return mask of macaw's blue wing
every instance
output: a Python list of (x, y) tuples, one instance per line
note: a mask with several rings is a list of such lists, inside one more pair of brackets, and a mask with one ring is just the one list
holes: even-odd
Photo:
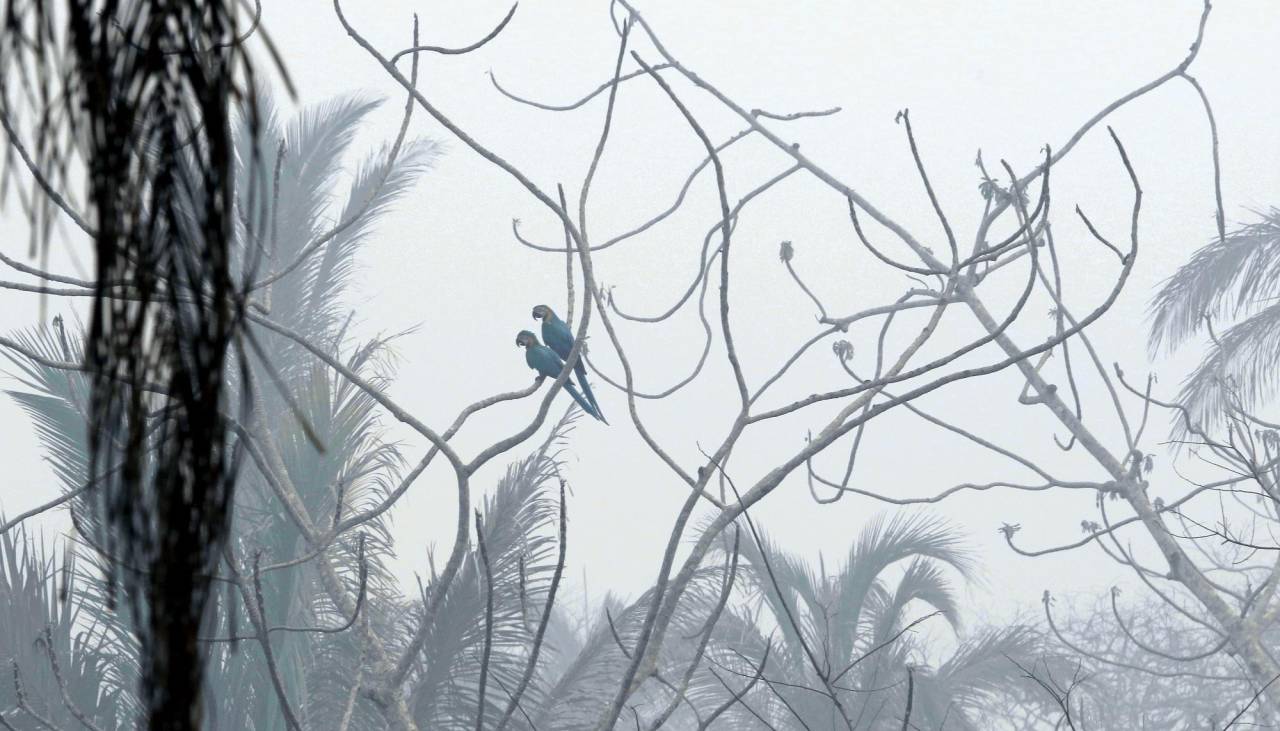
[[(553, 379), (557, 378), (564, 365), (564, 361), (553, 351), (547, 346), (538, 345), (527, 348), (526, 361), (528, 365), (544, 377)], [(598, 419), (603, 420), (594, 408), (574, 386), (571, 380), (566, 380), (564, 388), (586, 413)]]
[(563, 361), (546, 347), (539, 345), (531, 345), (526, 348), (525, 358), (529, 367), (544, 377), (556, 378), (563, 367)]
[[(549, 347), (562, 359), (567, 359), (575, 341), (574, 335), (566, 323), (557, 316), (553, 315), (543, 321), (541, 330), (544, 343)], [(585, 360), (581, 355), (575, 364), (574, 371), (582, 391), (593, 408), (593, 415), (600, 420), (607, 424), (605, 419), (587, 379)]]
[(574, 343), (574, 336), (567, 324), (557, 316), (553, 315), (542, 321), (541, 331), (544, 344), (550, 348), (563, 359), (567, 358)]

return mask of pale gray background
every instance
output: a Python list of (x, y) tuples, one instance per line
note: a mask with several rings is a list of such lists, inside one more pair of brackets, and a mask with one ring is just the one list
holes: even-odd
[[(994, 172), (1002, 156), (1025, 172), (1044, 143), (1060, 144), (1089, 114), (1177, 64), (1194, 35), (1200, 2), (706, 2), (642, 0), (638, 4), (675, 54), (747, 106), (785, 112), (842, 105), (837, 117), (773, 125), (936, 249), (946, 246), (918, 182), (895, 112), (908, 106), (936, 188), (964, 245), (981, 210), (973, 158), (980, 147)], [(513, 182), (417, 113), (410, 133), (447, 141), (447, 155), (388, 217), (362, 256), (355, 331), (364, 335), (422, 327), (396, 344), (401, 360), (392, 396), (422, 420), (443, 428), (462, 406), (485, 395), (526, 386), (531, 376), (512, 340), (539, 301), (563, 309), (563, 259), (518, 247), (510, 235), (510, 219), (520, 217), (526, 233), (557, 243), (559, 227)], [(464, 58), (424, 57), (422, 89), (458, 122), (552, 191), (557, 180), (577, 191), (604, 112), (602, 100), (568, 116), (518, 107), (501, 97), (484, 78), (490, 68), (508, 88), (549, 101), (570, 101), (606, 79), (617, 48), (604, 1), (526, 0), (497, 42)], [(814, 309), (776, 260), (779, 240), (795, 241), (795, 265), (834, 310), (850, 311), (889, 301), (907, 285), (857, 249), (840, 197), (798, 174), (748, 208), (735, 237), (733, 311), (739, 347), (754, 385), (779, 365), (782, 352), (814, 333)], [(1169, 395), (1194, 353), (1148, 365), (1144, 313), (1153, 288), (1214, 232), (1208, 124), (1190, 86), (1175, 81), (1113, 116), (1146, 190), (1140, 260), (1124, 296), (1092, 333), (1105, 361), (1119, 360), (1137, 381), (1152, 367)], [(652, 580), (684, 489), (634, 434), (621, 395), (600, 382), (597, 393), (613, 427), (581, 421), (564, 456), (572, 488), (569, 562), (576, 587), (634, 595)], [(1229, 222), (1248, 218), (1246, 210), (1280, 203), (1278, 49), (1280, 13), (1271, 2), (1234, 0), (1217, 6), (1195, 70), (1216, 106), (1222, 141), (1223, 185)], [(970, 590), (973, 608), (1000, 616), (1035, 608), (1041, 591), (1099, 591), (1126, 578), (1094, 549), (1031, 561), (1011, 554), (996, 531), (1002, 521), (1022, 523), (1027, 546), (1076, 539), (1082, 518), (1094, 518), (1091, 495), (1003, 493), (960, 495), (935, 508), (963, 530), (985, 561), (982, 584)], [(596, 239), (629, 227), (668, 205), (702, 148), (661, 94), (644, 79), (623, 89), (613, 139), (593, 191), (591, 219)], [(355, 148), (362, 152), (392, 138), (403, 101), (396, 85), (341, 31), (328, 2), (265, 0), (264, 20), (287, 60), (303, 104), (355, 92), (389, 98)], [(1054, 173), (1054, 211), (1070, 302), (1081, 312), (1105, 292), (1117, 267), (1069, 213), (1078, 202), (1114, 240), (1126, 240), (1131, 191), (1104, 129), (1098, 129)], [(872, 423), (856, 484), (897, 496), (929, 494), (959, 482), (1031, 478), (1022, 471), (898, 410)], [(641, 238), (596, 256), (597, 273), (629, 311), (652, 314), (688, 284), (704, 232), (718, 217), (709, 177), (697, 182), (687, 212)], [(1021, 381), (1012, 372), (947, 388), (920, 403), (1054, 468), (1068, 480), (1100, 477), (1088, 458), (1058, 452), (1049, 412), (1016, 404)], [(836, 560), (869, 517), (894, 509), (851, 495), (835, 505), (816, 506), (798, 472), (754, 512), (794, 552)], [(727, 429), (735, 399), (718, 339), (708, 369), (694, 385), (666, 403), (643, 402), (642, 413), (659, 440), (690, 469)], [(501, 1), (445, 2), (348, 2), (348, 17), (388, 54), (408, 44), (412, 12), (421, 14), (424, 43), (463, 44), (485, 33), (508, 9)], [(425, 569), (428, 544), (449, 545), (455, 510), (452, 476), (442, 462), (421, 478), (392, 513), (404, 577)], [(57, 494), (26, 417), (6, 398), (0, 400), (0, 511), (11, 516)], [(691, 309), (659, 327), (624, 326), (622, 332), (644, 389), (664, 387), (688, 372), (701, 348), (701, 329)], [(744, 487), (821, 425), (820, 413), (784, 420), (741, 445), (730, 472)], [(788, 163), (758, 140), (738, 145), (726, 156), (733, 199)], [(825, 343), (780, 386), (771, 404), (843, 383)], [(486, 412), (456, 440), (468, 455), (531, 416), (534, 401)], [(41, 314), (38, 297), (0, 290), (0, 332), (32, 326)], [(676, 85), (719, 141), (740, 127), (684, 85)], [(1114, 444), (1119, 432), (1095, 381), (1086, 385), (1086, 416)], [(52, 266), (63, 272), (93, 262), (85, 240), (54, 243)], [(1049, 333), (1048, 302), (1036, 300), (1016, 336), (1028, 346)], [(25, 226), (12, 208), (3, 212), (5, 253), (26, 256)], [(976, 333), (966, 317), (948, 316), (933, 354)], [(1160, 453), (1152, 491), (1169, 496), (1182, 487)], [(593, 328), (596, 360), (619, 374), (602, 330)], [(864, 371), (873, 348), (870, 329), (851, 332)], [(411, 431), (391, 425), (415, 462), (425, 448)], [(500, 458), (473, 481), (487, 490), (506, 466)], [(845, 454), (836, 449), (819, 461), (829, 475), (841, 470)], [(49, 536), (68, 527), (61, 513), (36, 522)], [(68, 311), (68, 302), (53, 300), (45, 315)]]

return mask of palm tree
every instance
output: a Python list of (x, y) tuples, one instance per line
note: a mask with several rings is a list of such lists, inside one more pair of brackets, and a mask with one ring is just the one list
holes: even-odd
[(1280, 357), (1280, 209), (1272, 208), (1253, 222), (1239, 227), (1201, 248), (1161, 286), (1151, 305), (1152, 324), (1149, 344), (1153, 353), (1161, 349), (1174, 350), (1193, 337), (1210, 331), (1213, 343), (1200, 365), (1186, 380), (1179, 398), (1191, 413), (1193, 423), (1202, 428), (1216, 427), (1231, 410), (1253, 410), (1275, 395), (1279, 383), (1275, 363)]
[[(939, 521), (919, 516), (872, 521), (862, 532), (842, 564), (829, 574), (823, 561), (816, 570), (760, 533), (758, 541), (743, 541), (742, 552), (751, 601), (735, 608), (717, 628), (717, 647), (711, 660), (737, 681), (735, 690), (764, 667), (761, 679), (730, 713), (735, 728), (762, 728), (760, 718), (779, 729), (901, 729), (911, 688), (911, 723), (917, 728), (977, 729), (975, 718), (990, 694), (1005, 685), (1019, 682), (1020, 671), (1010, 658), (1025, 660), (1035, 652), (1034, 636), (1023, 627), (984, 632), (968, 639), (960, 636), (958, 596), (947, 575), (948, 570), (968, 579), (975, 565), (954, 531)], [(938, 615), (957, 638), (957, 648), (944, 658), (915, 632), (916, 619)], [(929, 623), (920, 622), (919, 631), (931, 630)], [(729, 693), (721, 686), (718, 694), (725, 699)]]
[[(297, 261), (301, 265), (256, 293), (276, 321), (329, 349), (332, 355), (380, 387), (390, 378), (385, 338), (353, 345), (346, 339), (343, 294), (350, 283), (355, 257), (379, 215), (430, 167), (439, 149), (429, 141), (407, 141), (394, 158), (385, 149), (366, 156), (349, 184), (341, 180), (347, 154), (359, 125), (379, 102), (350, 96), (306, 110), (287, 123), (280, 120), (266, 94), (260, 94), (260, 129), (237, 136), (239, 194), (234, 269), (249, 281), (265, 280)], [(256, 335), (262, 357), (244, 364), (252, 375), (252, 391), (228, 368), (230, 403), (241, 397), (253, 398), (254, 423), (245, 426), (282, 456), (288, 476), (309, 514), (322, 526), (340, 511), (348, 515), (380, 502), (400, 476), (404, 464), (398, 449), (384, 439), (373, 398), (322, 368), (302, 349)], [(285, 723), (259, 648), (254, 642), (223, 642), (238, 628), (243, 636), (247, 621), (238, 596), (219, 592), (208, 626), (207, 728), (285, 729)], [(88, 480), (88, 378), (14, 356), (25, 389), (11, 394), (31, 416), (63, 491), (77, 490)], [(254, 464), (241, 469), (231, 524), (230, 551), (246, 561), (258, 554), (267, 565), (303, 555), (309, 548)], [(272, 644), (288, 697), (297, 706), (330, 699), (325, 680), (342, 672), (345, 689), (362, 659), (358, 649), (339, 652), (344, 640), (335, 636), (288, 632), (272, 634)], [(402, 627), (407, 605), (384, 566), (391, 550), (385, 517), (361, 525), (362, 542), (349, 535), (322, 555), (353, 586), (359, 574), (357, 544), (362, 543), (368, 578), (367, 617), (377, 631), (392, 638)], [(101, 556), (90, 550), (73, 602), (86, 617), (96, 637), (117, 651), (107, 663), (119, 682), (116, 690), (127, 697), (137, 679), (137, 654), (129, 605), (115, 604), (102, 580), (106, 567)], [(333, 626), (344, 621), (320, 591), (313, 561), (273, 572), (264, 583), (264, 611), (272, 625)], [(52, 326), (18, 334), (17, 339), (52, 361), (82, 362), (82, 341), (58, 320)], [(101, 514), (90, 493), (71, 502), (82, 541), (100, 535)], [(276, 180), (270, 201), (260, 201), (249, 194), (254, 176)], [(325, 242), (307, 258), (303, 254), (316, 240)], [(255, 141), (266, 154), (250, 154)]]
[[(260, 226), (243, 225), (238, 232), (242, 245), (235, 249), (250, 262), (248, 279), (267, 282), (301, 259), (313, 242), (332, 237), (299, 268), (258, 291), (269, 307), (273, 320), (317, 344), (378, 387), (385, 387), (391, 375), (387, 337), (352, 345), (345, 340), (348, 311), (343, 301), (359, 252), (377, 220), (431, 165), (439, 149), (428, 141), (409, 141), (393, 159), (386, 148), (367, 155), (344, 186), (345, 158), (361, 124), (380, 102), (354, 95), (305, 109), (286, 125), (262, 93), (259, 168), (241, 171), (242, 221), (255, 222), (250, 191), (255, 176), (272, 180), (273, 195)], [(350, 515), (379, 503), (399, 480), (404, 466), (399, 449), (384, 439), (374, 399), (324, 367), (297, 345), (258, 333), (261, 358), (252, 361), (254, 437), (280, 456), (288, 479), (315, 525), (327, 525), (336, 514)], [(323, 681), (341, 675), (344, 690), (360, 668), (361, 656), (353, 641), (308, 633), (273, 634), (273, 651), (294, 707), (345, 697)], [(310, 549), (258, 466), (249, 459), (239, 484), (232, 529), (233, 551), (245, 559), (260, 552), (264, 564), (287, 561)], [(227, 642), (215, 646), (215, 667), (226, 674), (214, 686), (218, 725), (224, 728), (286, 729), (259, 647), (243, 642), (236, 652)], [(264, 584), (264, 612), (270, 623), (294, 626), (338, 626), (347, 620), (324, 595), (315, 561), (275, 572)], [(378, 636), (394, 637), (405, 605), (385, 565), (392, 551), (384, 515), (361, 526), (367, 570), (367, 616)], [(359, 572), (356, 535), (338, 541), (317, 560), (329, 561), (345, 581), (355, 586)], [(223, 596), (219, 610), (220, 634), (226, 636), (237, 598)], [(318, 707), (308, 716), (337, 718)], [(237, 141), (251, 145), (253, 136), (242, 132)], [(242, 148), (242, 166), (256, 159)], [(334, 644), (348, 648), (340, 657), (333, 649)]]
[[(511, 466), (483, 505), (480, 530), (436, 615), (411, 680), (409, 696), (414, 717), (420, 728), (475, 729), (478, 714), (484, 716), (486, 728), (497, 724), (522, 677), (543, 613), (557, 556), (556, 529), (559, 507), (552, 485), (558, 484), (558, 463), (551, 449), (569, 432), (569, 415), (553, 428), (549, 440), (527, 458)], [(536, 677), (522, 695), (519, 709), (508, 722), (511, 729), (529, 729), (525, 713), (542, 705), (542, 684)], [(487, 690), (482, 707), (479, 695), (481, 669), (486, 672)], [(483, 661), (486, 642), (489, 646), (488, 662)]]
[[(914, 634), (909, 610), (919, 605), (940, 615), (954, 634), (959, 630), (957, 597), (946, 577), (947, 568), (968, 577), (974, 565), (953, 531), (935, 520), (909, 518), (872, 522), (834, 575), (814, 569), (761, 534), (758, 546), (745, 525), (739, 536), (739, 566), (733, 567), (733, 534), (727, 534), (720, 548), (721, 565), (703, 567), (677, 606), (668, 640), (660, 650), (657, 676), (629, 701), (624, 719), (644, 727), (665, 716), (665, 729), (695, 729), (715, 710), (726, 705), (711, 727), (731, 729), (900, 729), (905, 708), (907, 667), (913, 669), (912, 728), (979, 729), (988, 703), (1027, 682), (1015, 661), (1028, 666), (1039, 655), (1040, 637), (1024, 626), (984, 631), (957, 642), (954, 650), (939, 659), (933, 645)], [(574, 621), (563, 605), (557, 607), (547, 638), (547, 659), (539, 674), (543, 691), (526, 709), (533, 728), (560, 731), (594, 728), (616, 693), (652, 600), (652, 589), (627, 604), (609, 595)], [(686, 688), (683, 682), (710, 619), (716, 618), (711, 640)], [(833, 690), (827, 691), (812, 662), (816, 660)], [(835, 696), (850, 719), (846, 725), (831, 697)], [(717, 616), (715, 607), (728, 595), (724, 610)], [(741, 691), (741, 703), (726, 703)]]

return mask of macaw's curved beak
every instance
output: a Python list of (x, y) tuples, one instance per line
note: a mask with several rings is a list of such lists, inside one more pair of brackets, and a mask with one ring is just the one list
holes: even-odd
[(522, 341), (518, 336), (515, 341), (515, 343), (518, 347), (522, 347), (523, 345)]
[(532, 311), (532, 319), (536, 320), (540, 320), (541, 319), (539, 311), (535, 309), (535, 310)]

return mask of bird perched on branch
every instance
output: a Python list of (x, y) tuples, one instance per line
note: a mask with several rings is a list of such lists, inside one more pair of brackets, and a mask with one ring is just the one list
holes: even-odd
[[(517, 335), (516, 342), (517, 346), (526, 348), (525, 357), (527, 364), (541, 376), (553, 379), (557, 378), (564, 366), (564, 361), (549, 347), (540, 343), (536, 336), (531, 331), (522, 331)], [(594, 408), (579, 392), (571, 380), (566, 380), (564, 384), (565, 389), (585, 412), (599, 420), (604, 421)]]
[[(575, 341), (574, 335), (567, 324), (557, 316), (548, 305), (536, 305), (532, 311), (533, 318), (542, 322), (541, 330), (543, 342), (562, 359), (567, 359)], [(597, 418), (606, 423), (592, 390), (587, 380), (585, 360), (581, 355), (575, 364), (574, 372), (583, 393), (591, 405)]]

